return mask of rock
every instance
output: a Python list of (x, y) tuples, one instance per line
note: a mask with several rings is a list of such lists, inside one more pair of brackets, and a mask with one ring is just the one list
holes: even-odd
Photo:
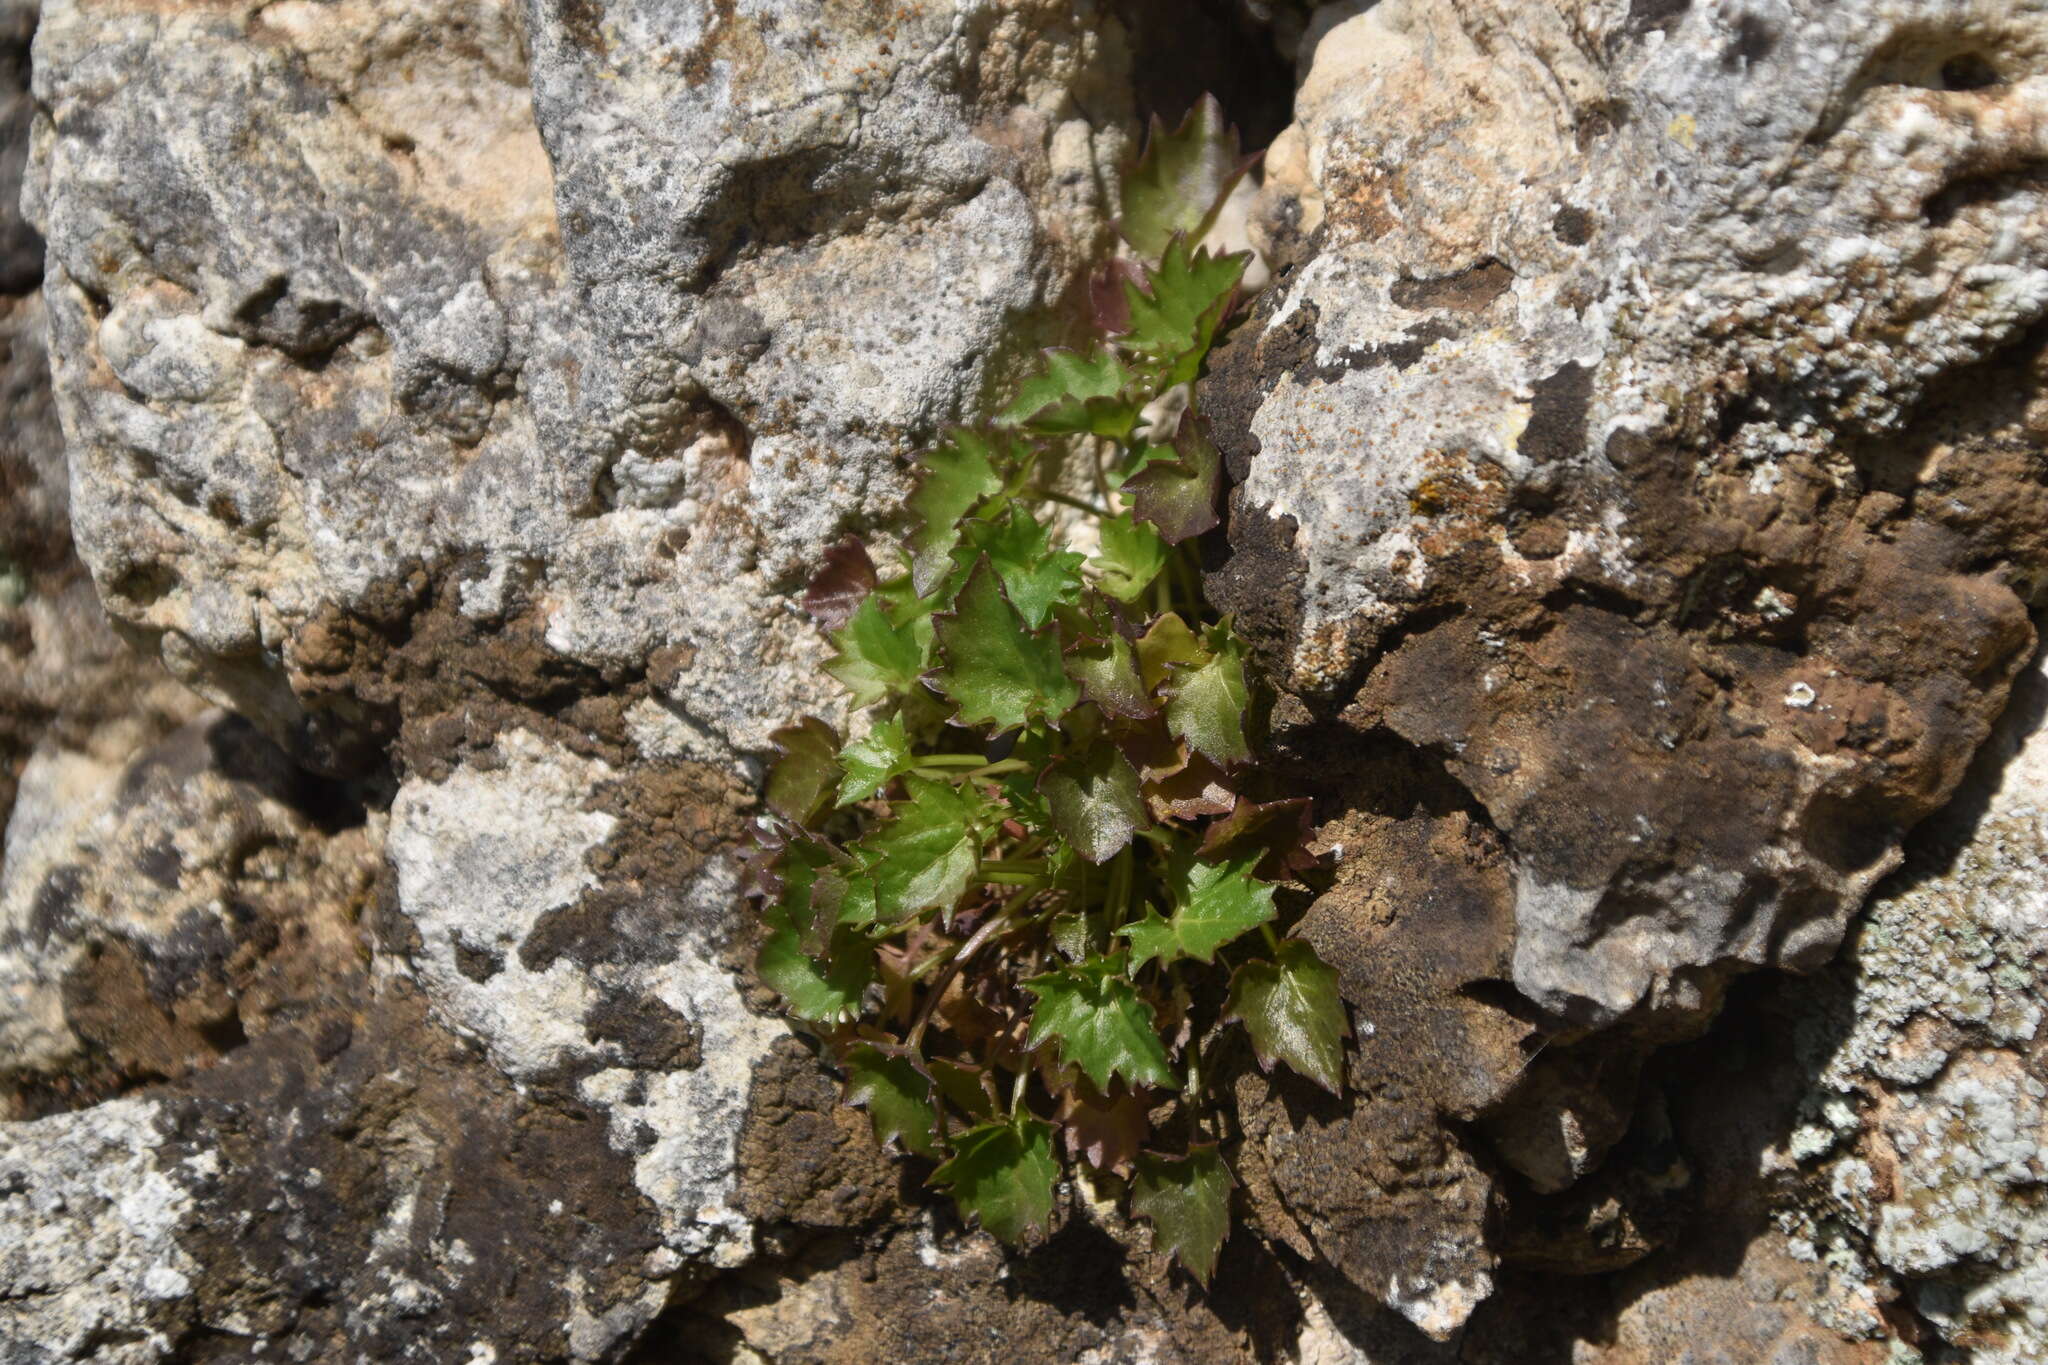
[(189, 1327), (191, 1286), (199, 1268), (177, 1238), (190, 1229), (195, 1210), (188, 1183), (194, 1177), (166, 1147), (160, 1107), (151, 1101), (118, 1099), (72, 1114), (57, 1115), (34, 1123), (0, 1125), (0, 1286), (8, 1310), (0, 1318), (0, 1356), (23, 1365), (88, 1358), (114, 1365), (144, 1365), (167, 1358), (172, 1343)]
[(1827, 992), (1803, 1011), (1801, 1039), (1817, 1073), (1779, 1159), (1800, 1173), (1799, 1198), (1788, 1200), (1781, 1216), (1794, 1254), (1827, 1267), (1830, 1284), (1817, 1309), (1823, 1321), (1860, 1336), (1883, 1330), (1874, 1310), (1900, 1298), (1937, 1339), (1981, 1362), (2020, 1362), (2048, 1354), (2047, 1222), (2040, 1207), (2041, 1153), (2048, 1134), (2048, 1081), (2040, 1051), (2044, 990), (2041, 962), (2048, 951), (2048, 807), (2048, 662), (2036, 661), (1953, 808), (1935, 819), (1858, 928)]
[[(798, 6), (680, 15), (660, 5), (448, 3), (232, 4), (187, 12), (50, 4), (37, 38), (36, 213), (49, 234), (59, 399), (72, 432), (79, 549), (117, 620), (157, 647), (178, 677), (238, 708), (303, 760), (336, 772), (373, 767), (406, 708), (374, 686), (382, 651), (432, 599), (487, 627), (523, 617), (558, 668), (589, 670), (591, 693), (658, 673), (654, 698), (723, 758), (766, 750), (766, 732), (800, 709), (831, 709), (815, 634), (785, 596), (841, 530), (890, 521), (906, 485), (901, 460), (946, 422), (970, 416), (1031, 341), (1055, 338), (1054, 312), (1106, 237), (1103, 177), (1128, 144), (1120, 29), (1050, 0), (907, 5), (885, 24)], [(177, 135), (204, 108), (206, 135)]]
[[(1303, 41), (1295, 123), (1270, 148), (1253, 231), (1279, 273), (1246, 327), (1214, 358), (1204, 400), (1234, 478), (1228, 544), (1207, 579), (1282, 689), (1271, 726), (1291, 794), (1310, 789), (1340, 870), (1303, 925), (1362, 1020), (1350, 1102), (1323, 1112), (1266, 1105), (1247, 1126), (1299, 1160), (1260, 1177), (1310, 1246), (1363, 1291), (1446, 1337), (1499, 1280), (1495, 1261), (1596, 1273), (1641, 1261), (1682, 1229), (1686, 1172), (1629, 1138), (1646, 1057), (1705, 1028), (1734, 976), (1755, 967), (1820, 968), (1870, 890), (1898, 863), (1903, 834), (1949, 798), (2028, 654), (2048, 569), (2039, 322), (2048, 293), (2030, 134), (2048, 32), (1968, 3), (1622, 7), (1575, 3), (1443, 6), (1388, 1), (1321, 10)], [(1374, 1164), (1411, 1148), (1424, 1198)]]
[(357, 914), (368, 899), (382, 848), (382, 815), (368, 815), (343, 793), (304, 777), (243, 721), (216, 713), (200, 717), (124, 765), (47, 744), (29, 762), (7, 838), (0, 892), (0, 1048), (0, 1081), (29, 1112), (68, 1107), (205, 1066), (278, 1021), (300, 1017), (322, 999), (328, 974), (355, 963)]
[(1810, 969), (1828, 960), (1853, 909), (1897, 860), (1899, 836), (1952, 791), (2034, 638), (2026, 616), (2048, 572), (2034, 324), (2048, 307), (2031, 128), (2043, 33), (1971, 2), (1630, 8), (1574, 3), (1446, 7), (1389, 1), (1336, 21), (1309, 52), (1294, 125), (1273, 147), (1258, 220), (1292, 273), (1261, 302), (1260, 325), (1216, 363), (1218, 436), (1245, 483), (1234, 495), (1233, 558), (1212, 579), (1213, 596), (1241, 613), (1290, 690), (1346, 727), (1436, 755), (1504, 839), (1514, 872), (1515, 987), (1574, 1027), (1606, 1025), (1638, 1008), (1702, 1017), (1717, 973), (1752, 964)]

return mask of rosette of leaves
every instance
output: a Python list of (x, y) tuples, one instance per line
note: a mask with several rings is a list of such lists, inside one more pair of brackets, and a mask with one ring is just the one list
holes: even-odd
[[(1257, 802), (1242, 795), (1254, 758), (1244, 646), (1202, 603), (1193, 541), (1217, 524), (1222, 469), (1193, 394), (1205, 357), (1236, 309), (1247, 259), (1195, 246), (1246, 164), (1212, 101), (1169, 134), (1155, 122), (1145, 155), (1124, 182), (1121, 227), (1136, 257), (1107, 266), (1094, 281), (1101, 338), (1088, 350), (1050, 352), (990, 425), (955, 431), (919, 459), (908, 533), (883, 570), (857, 538), (832, 546), (806, 600), (836, 646), (827, 666), (866, 717), (854, 739), (813, 717), (779, 731), (751, 876), (766, 928), (757, 968), (794, 1017), (825, 1041), (880, 1138), (935, 1163), (929, 1177), (987, 1230), (1014, 1242), (1048, 1226), (1064, 1162), (1081, 1162), (1122, 1188), (1164, 1248), (1206, 1282), (1230, 1225), (1231, 1175), (1202, 1057), (1226, 1029), (1244, 1028), (1263, 1066), (1284, 1065), (1336, 1092), (1348, 1020), (1331, 969), (1279, 922), (1273, 884), (1306, 868), (1307, 802)], [(1097, 471), (1092, 499), (1050, 486), (1077, 464)], [(1069, 549), (1061, 528), (1090, 517), (1089, 552)]]

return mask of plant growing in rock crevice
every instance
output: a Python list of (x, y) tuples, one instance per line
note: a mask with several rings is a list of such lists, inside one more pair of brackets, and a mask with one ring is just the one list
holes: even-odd
[[(1229, 1176), (1205, 1053), (1224, 1028), (1245, 1027), (1263, 1066), (1283, 1063), (1334, 1091), (1341, 1087), (1347, 1018), (1331, 971), (1304, 941), (1282, 937), (1272, 883), (1307, 867), (1307, 801), (1258, 802), (1240, 794), (1253, 761), (1243, 644), (1202, 602), (1194, 539), (1217, 525), (1222, 468), (1194, 394), (1205, 356), (1237, 306), (1248, 255), (1211, 255), (1198, 242), (1247, 164), (1211, 100), (1170, 134), (1155, 122), (1144, 156), (1123, 184), (1121, 233), (1144, 264), (1113, 262), (1091, 284), (1103, 340), (1085, 352), (1051, 351), (991, 424), (954, 431), (922, 458), (909, 504), (913, 524), (885, 575), (857, 538), (831, 547), (806, 599), (837, 647), (827, 667), (872, 718), (850, 742), (815, 717), (780, 731), (750, 878), (766, 927), (757, 970), (835, 1057), (881, 1138), (938, 1163), (929, 1178), (990, 1232), (1013, 1242), (1048, 1224), (1064, 1156), (1127, 1183), (1130, 1209), (1153, 1222), (1161, 1246), (1206, 1281), (1229, 1227)], [(1053, 486), (1076, 463), (1092, 472), (1093, 496)], [(1066, 548), (1051, 511), (1071, 527), (1089, 553)]]

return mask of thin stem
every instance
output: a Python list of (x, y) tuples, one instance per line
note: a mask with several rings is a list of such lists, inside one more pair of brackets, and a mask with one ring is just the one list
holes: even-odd
[(977, 880), (995, 885), (1034, 886), (1041, 890), (1048, 884), (1045, 877), (1045, 863), (1041, 860), (1005, 860), (996, 864), (985, 864), (977, 874)]
[(1104, 507), (1050, 488), (1040, 486), (1029, 490), (1035, 496), (1107, 519), (1115, 515)]
[(1280, 949), (1280, 941), (1271, 926), (1269, 922), (1259, 926), (1269, 950), (1277, 954)]
[(988, 764), (989, 760), (983, 754), (935, 754), (920, 756), (917, 761), (917, 768), (951, 768), (960, 767), (971, 768)]

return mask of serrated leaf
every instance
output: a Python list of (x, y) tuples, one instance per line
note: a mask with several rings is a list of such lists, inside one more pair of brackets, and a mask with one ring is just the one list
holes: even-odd
[(1101, 865), (1129, 844), (1136, 831), (1148, 824), (1137, 771), (1113, 745), (1099, 741), (1070, 748), (1043, 771), (1037, 786), (1047, 801), (1052, 825), (1080, 857)]
[(1174, 663), (1161, 690), (1167, 698), (1165, 713), (1169, 730), (1199, 752), (1226, 768), (1248, 761), (1251, 755), (1243, 723), (1250, 696), (1243, 668), (1244, 648), (1225, 623), (1210, 628), (1204, 635), (1204, 657), (1198, 663)]
[(1136, 653), (1131, 643), (1110, 629), (1099, 638), (1079, 640), (1065, 655), (1067, 671), (1079, 686), (1082, 700), (1096, 704), (1106, 713), (1133, 719), (1144, 719), (1157, 712), (1142, 682), (1137, 665)]
[(1050, 1126), (1026, 1114), (984, 1124), (960, 1134), (953, 1142), (954, 1155), (932, 1173), (931, 1183), (950, 1188), (963, 1217), (978, 1218), (981, 1227), (1009, 1244), (1018, 1244), (1028, 1232), (1044, 1230), (1050, 1218), (1058, 1169)]
[(1121, 1085), (1106, 1097), (1081, 1080), (1061, 1094), (1058, 1116), (1068, 1154), (1082, 1159), (1098, 1170), (1128, 1171), (1150, 1127), (1146, 1106)]
[(1341, 1090), (1344, 1072), (1343, 1039), (1350, 1029), (1335, 970), (1322, 962), (1309, 944), (1292, 938), (1281, 942), (1274, 960), (1257, 959), (1238, 968), (1233, 976), (1223, 1022), (1242, 1021), (1249, 1032), (1262, 1067), (1267, 1070), (1280, 1061), (1336, 1094)]
[(1143, 155), (1122, 182), (1120, 230), (1142, 258), (1159, 259), (1176, 233), (1197, 241), (1209, 227), (1228, 193), (1251, 163), (1240, 154), (1236, 131), (1225, 124), (1220, 104), (1206, 95), (1170, 134), (1155, 115)]
[(1100, 521), (1100, 550), (1091, 563), (1098, 573), (1098, 584), (1103, 592), (1122, 602), (1135, 602), (1146, 592), (1165, 564), (1171, 551), (1151, 526), (1134, 522), (1128, 513)]
[(829, 724), (816, 717), (807, 717), (795, 725), (783, 727), (772, 732), (769, 740), (780, 755), (769, 769), (762, 795), (769, 808), (798, 826), (808, 827), (828, 805), (830, 794), (840, 775), (836, 754), (839, 747), (838, 735)]
[(1284, 879), (1315, 866), (1317, 859), (1307, 850), (1314, 833), (1311, 798), (1295, 798), (1263, 803), (1239, 800), (1225, 819), (1209, 825), (1199, 851), (1204, 860), (1215, 861), (1256, 856), (1255, 875), (1268, 880)]
[(1156, 691), (1167, 678), (1172, 667), (1198, 664), (1206, 657), (1201, 640), (1177, 613), (1166, 613), (1152, 622), (1135, 645), (1143, 684), (1148, 692)]
[(836, 804), (841, 807), (870, 798), (895, 777), (910, 770), (915, 761), (910, 753), (908, 737), (901, 719), (891, 718), (876, 723), (866, 735), (845, 745), (839, 752), (838, 759), (843, 775), (839, 784)]
[(1080, 1068), (1099, 1089), (1106, 1089), (1114, 1076), (1121, 1075), (1131, 1082), (1167, 1087), (1176, 1084), (1163, 1044), (1156, 1030), (1153, 1012), (1126, 978), (1121, 961), (1113, 958), (1096, 959), (1029, 979), (1023, 985), (1038, 998), (1025, 1046), (1031, 1050), (1056, 1039), (1061, 1060)]
[(1135, 377), (1118, 353), (1106, 348), (1086, 355), (1063, 349), (1046, 351), (1043, 369), (1020, 384), (1018, 396), (997, 418), (998, 423), (1049, 435), (1059, 435), (1086, 432), (1120, 441), (1127, 438), (1137, 419), (1138, 400), (1126, 393)]
[(847, 535), (826, 550), (822, 566), (809, 582), (802, 604), (805, 611), (825, 629), (834, 631), (844, 625), (859, 605), (878, 584), (877, 572), (864, 543), (857, 536)]
[(1250, 875), (1256, 856), (1219, 864), (1199, 861), (1183, 850), (1169, 862), (1166, 881), (1174, 905), (1170, 916), (1163, 918), (1154, 910), (1138, 922), (1121, 927), (1117, 933), (1129, 941), (1133, 971), (1156, 957), (1164, 965), (1186, 957), (1212, 964), (1216, 950), (1275, 917), (1273, 888)]
[(945, 665), (933, 677), (942, 692), (960, 707), (956, 722), (963, 725), (989, 724), (999, 733), (1040, 719), (1054, 723), (1078, 701), (1078, 689), (1064, 670), (1057, 624), (1030, 632), (1003, 594), (998, 577), (985, 558), (977, 564), (955, 602), (955, 611), (934, 620)]
[(864, 1044), (851, 1048), (842, 1061), (848, 1075), (847, 1101), (866, 1109), (878, 1142), (897, 1139), (906, 1150), (934, 1159), (940, 1154), (937, 1139), (937, 1114), (931, 1098), (932, 1083), (905, 1057), (887, 1055), (872, 1045)]
[(1122, 492), (1131, 498), (1134, 517), (1151, 523), (1165, 541), (1173, 545), (1214, 528), (1220, 521), (1216, 506), (1221, 487), (1222, 458), (1207, 435), (1205, 419), (1194, 417), (1182, 422), (1173, 441), (1174, 460), (1155, 459), (1123, 481)]
[(1169, 244), (1159, 262), (1148, 271), (1144, 289), (1128, 282), (1124, 286), (1129, 322), (1126, 333), (1117, 340), (1118, 347), (1151, 360), (1161, 367), (1156, 383), (1162, 390), (1193, 381), (1199, 375), (1201, 364), (1233, 300), (1250, 256), (1244, 252), (1215, 258), (1204, 249), (1190, 249), (1190, 239), (1178, 236)]
[(811, 1022), (834, 1022), (853, 1018), (858, 1012), (862, 994), (873, 979), (875, 957), (858, 933), (842, 926), (832, 938), (825, 966), (806, 953), (801, 942), (805, 926), (793, 921), (787, 898), (764, 909), (763, 922), (768, 931), (757, 956), (756, 969), (762, 980), (780, 994), (790, 1014)]
[(961, 791), (949, 784), (912, 775), (905, 779), (907, 799), (892, 806), (890, 820), (864, 837), (854, 851), (875, 884), (876, 918), (886, 923), (897, 923), (927, 908), (950, 908), (966, 889), (978, 865), (979, 833), (975, 825), (975, 810)]
[(998, 1111), (998, 1103), (987, 1068), (940, 1059), (932, 1059), (928, 1064), (928, 1070), (939, 1093), (965, 1114), (975, 1119), (991, 1119)]
[(1138, 1158), (1131, 1188), (1131, 1210), (1153, 1223), (1157, 1249), (1172, 1255), (1205, 1286), (1213, 1273), (1218, 1254), (1231, 1229), (1229, 1199), (1232, 1179), (1215, 1144), (1193, 1146), (1185, 1157), (1175, 1158), (1146, 1153)]
[(952, 552), (960, 536), (959, 521), (1003, 488), (1003, 473), (1016, 459), (1015, 438), (1009, 435), (991, 436), (960, 427), (921, 458), (915, 486), (906, 504), (916, 521), (906, 543), (912, 555), (912, 581), (919, 596), (931, 593), (953, 569)]
[(893, 624), (878, 593), (863, 600), (844, 626), (830, 635), (838, 651), (824, 663), (825, 671), (850, 690), (854, 707), (865, 707), (913, 687), (924, 668), (926, 652), (914, 624)]
[[(795, 932), (800, 947), (811, 958), (824, 961), (843, 906), (845, 882), (829, 880), (839, 859), (832, 848), (821, 840), (794, 836), (774, 856), (774, 906), (764, 912), (764, 919), (786, 924)], [(821, 879), (827, 879), (823, 895), (819, 894)]]
[(1086, 557), (1078, 553), (1051, 548), (1051, 530), (1024, 509), (1012, 503), (1005, 519), (993, 522), (975, 520), (965, 523), (962, 529), (971, 547), (985, 555), (1001, 580), (1011, 604), (1033, 630), (1044, 625), (1055, 605), (1075, 601), (1082, 589), (1078, 570)]

